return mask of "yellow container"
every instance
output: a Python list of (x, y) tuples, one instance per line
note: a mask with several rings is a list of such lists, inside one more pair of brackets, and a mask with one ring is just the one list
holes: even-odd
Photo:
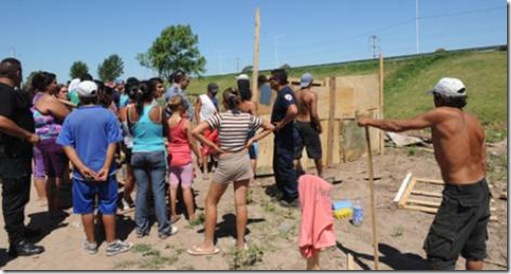
[(334, 211), (334, 217), (338, 219), (351, 218), (353, 214), (353, 209), (351, 208), (341, 208)]

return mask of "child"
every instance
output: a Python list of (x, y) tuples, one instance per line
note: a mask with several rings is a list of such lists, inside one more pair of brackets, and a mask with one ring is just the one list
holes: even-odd
[(168, 120), (169, 133), (168, 140), (170, 140), (168, 148), (168, 152), (171, 157), (170, 164), (170, 175), (169, 180), (170, 184), (171, 204), (171, 222), (173, 223), (180, 219), (176, 212), (176, 208), (177, 188), (180, 182), (183, 193), (183, 197), (189, 221), (194, 222), (196, 218), (191, 187), (193, 176), (193, 167), (191, 153), (190, 149), (196, 154), (199, 166), (202, 164), (200, 154), (195, 141), (191, 133), (191, 124), (189, 119), (181, 117), (186, 111), (183, 98), (178, 95), (170, 98), (168, 105), (172, 112), (171, 116)]
[(131, 250), (132, 244), (116, 239), (115, 224), (115, 217), (117, 206), (117, 183), (115, 175), (116, 166), (112, 164), (117, 142), (121, 142), (122, 138), (119, 124), (114, 114), (108, 110), (96, 104), (98, 97), (98, 86), (92, 81), (83, 81), (78, 86), (76, 90), (78, 94), (81, 106), (66, 117), (61, 131), (57, 139), (57, 143), (63, 146), (66, 154), (73, 164), (74, 168), (73, 177), (73, 208), (75, 214), (81, 214), (82, 221), (87, 239), (83, 244), (84, 250), (91, 255), (97, 253), (98, 247), (95, 239), (94, 226), (94, 203), (97, 196), (99, 211), (102, 215), (102, 220), (105, 227), (107, 246), (105, 255), (110, 256)]

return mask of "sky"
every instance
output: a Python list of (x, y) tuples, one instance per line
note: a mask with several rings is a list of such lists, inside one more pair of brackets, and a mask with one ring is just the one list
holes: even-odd
[(124, 60), (124, 73), (121, 78), (133, 76), (144, 79), (156, 76), (156, 72), (141, 66), (135, 58), (138, 53), (145, 53), (164, 28), (173, 25), (190, 25), (192, 30), (199, 38), (198, 46), (201, 54), (206, 58), (206, 75), (237, 73), (245, 66), (254, 64), (255, 11), (259, 7), (261, 20), (259, 66), (261, 70), (272, 69), (288, 63), (291, 67), (308, 65), (368, 59), (373, 58), (375, 52), (380, 52), (387, 57), (432, 52), (442, 47), (447, 50), (508, 44), (507, 3), (502, 0), (293, 0), (171, 0), (90, 0), (86, 1), (64, 0), (11, 0), (2, 2), (2, 14), (0, 18), (0, 59), (12, 56), (22, 60), (25, 76), (32, 71), (41, 70), (57, 73), (59, 83), (69, 80), (69, 69), (75, 61), (83, 61), (88, 65), (90, 73), (96, 78), (98, 65), (111, 54), (118, 54)]

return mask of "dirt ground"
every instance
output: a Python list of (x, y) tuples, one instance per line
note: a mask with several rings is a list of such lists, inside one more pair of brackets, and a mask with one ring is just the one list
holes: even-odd
[[(106, 244), (102, 239), (97, 255), (89, 255), (81, 250), (81, 245), (84, 235), (76, 214), (51, 221), (44, 209), (34, 199), (36, 191), (32, 189), (32, 199), (26, 210), (28, 227), (42, 228), (43, 234), (34, 240), (46, 248), (46, 252), (38, 256), (30, 257), (9, 258), (6, 253), (7, 236), (4, 230), (0, 229), (0, 268), (7, 270), (153, 270), (218, 270), (235, 269), (268, 270), (305, 270), (306, 262), (300, 255), (297, 244), (300, 213), (298, 209), (283, 208), (272, 202), (264, 190), (275, 182), (272, 177), (258, 179), (262, 186), (252, 186), (249, 198), (248, 250), (242, 255), (234, 253), (235, 221), (232, 186), (227, 191), (219, 205), (217, 232), (217, 245), (221, 250), (218, 255), (195, 257), (187, 254), (186, 249), (201, 241), (203, 236), (202, 225), (192, 226), (183, 218), (176, 223), (179, 233), (164, 240), (158, 239), (155, 225), (148, 237), (137, 239), (134, 232), (134, 211), (118, 214), (118, 236), (135, 244), (130, 252), (107, 258), (104, 252)], [(374, 155), (374, 165), (376, 200), (377, 229), (380, 269), (416, 270), (427, 269), (422, 245), (434, 215), (413, 210), (397, 209), (392, 202), (405, 175), (409, 172), (418, 177), (440, 179), (440, 174), (431, 152), (415, 148), (386, 148), (384, 156)], [(326, 270), (347, 270), (347, 253), (354, 255), (355, 269), (373, 269), (373, 258), (371, 216), (367, 157), (356, 161), (327, 168), (326, 176), (335, 176), (340, 182), (335, 182), (331, 196), (332, 200), (361, 198), (365, 214), (363, 224), (359, 227), (352, 226), (347, 219), (336, 220), (334, 225), (338, 244), (321, 252), (320, 267)], [(492, 179), (495, 213), (499, 221), (489, 223), (488, 257), (485, 270), (506, 270), (508, 257), (507, 202), (498, 198), (507, 187), (507, 146), (489, 147), (490, 163), (499, 166), (492, 169), (495, 175), (487, 176)], [(197, 194), (196, 200), (201, 210), (209, 183), (199, 178), (193, 183)], [(459, 258), (456, 269), (464, 269), (464, 260)], [(3, 218), (0, 223), (3, 228)]]

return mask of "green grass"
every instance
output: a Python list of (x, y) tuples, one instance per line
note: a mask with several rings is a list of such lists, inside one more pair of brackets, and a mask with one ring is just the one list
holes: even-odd
[[(434, 107), (432, 97), (424, 93), (435, 85), (440, 78), (448, 76), (459, 78), (466, 84), (468, 97), (467, 111), (476, 115), (485, 127), (488, 142), (499, 142), (507, 137), (507, 51), (478, 52), (474, 51), (458, 52), (443, 52), (402, 60), (393, 59), (385, 60), (384, 109), (384, 115), (388, 118), (402, 118), (416, 115)], [(332, 76), (349, 75), (358, 75), (378, 73), (378, 64), (375, 60), (338, 65), (313, 66), (288, 69), (289, 77), (298, 78), (305, 72), (310, 72), (317, 80)], [(235, 74), (209, 76), (192, 79), (187, 91), (194, 96), (205, 93), (208, 82), (216, 82), (222, 90), (235, 86)], [(260, 74), (268, 75), (270, 71), (261, 71)]]

